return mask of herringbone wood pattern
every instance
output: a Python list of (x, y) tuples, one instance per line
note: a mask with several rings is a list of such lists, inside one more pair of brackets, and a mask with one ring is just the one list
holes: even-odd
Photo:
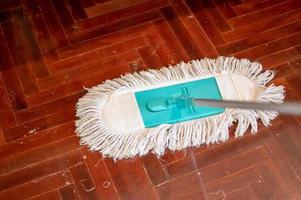
[(0, 152), (0, 199), (172, 199), (301, 199), (301, 119), (289, 116), (281, 116), (273, 122), (273, 126), (265, 129), (261, 124), (259, 133), (255, 136), (248, 134), (242, 139), (230, 139), (227, 143), (173, 152), (168, 151), (163, 157), (158, 158), (151, 154), (144, 157), (114, 162), (110, 159), (104, 159), (97, 153), (93, 153), (80, 146), (74, 133), (75, 103), (85, 92), (83, 88), (92, 86), (125, 73), (172, 64), (197, 58), (235, 55), (240, 58), (247, 58), (261, 62), (268, 69), (275, 69), (278, 73), (275, 83), (285, 85), (288, 99), (301, 101), (301, 0), (99, 0), (1, 0), (0, 5)]

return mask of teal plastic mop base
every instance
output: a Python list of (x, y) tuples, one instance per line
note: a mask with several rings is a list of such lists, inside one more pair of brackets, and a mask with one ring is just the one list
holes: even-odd
[(200, 98), (220, 100), (222, 99), (216, 80), (213, 76), (212, 78), (203, 79), (159, 88), (136, 92), (135, 96), (145, 127), (148, 128), (157, 126), (161, 124), (172, 124), (189, 120), (206, 117), (224, 112), (225, 110), (224, 108), (220, 108), (203, 106), (194, 106), (189, 99), (194, 98)]

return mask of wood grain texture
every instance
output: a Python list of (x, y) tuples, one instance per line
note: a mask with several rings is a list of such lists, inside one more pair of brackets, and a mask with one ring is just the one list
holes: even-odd
[(142, 0), (1, 0), (0, 6), (0, 199), (34, 199), (38, 200), (59, 199), (164, 199), (293, 199), (301, 199), (301, 117), (279, 116), (268, 129), (259, 123), (259, 131), (257, 135), (246, 134), (243, 138), (233, 138), (233, 127), (230, 131), (231, 138), (226, 143), (196, 148), (190, 148), (179, 151), (167, 151), (160, 159), (151, 153), (143, 157), (115, 162), (80, 145), (74, 131), (75, 107), (76, 101), (86, 93), (83, 87), (90, 87), (125, 73), (164, 66), (203, 57), (234, 56), (261, 62), (265, 68), (277, 71), (274, 82), (286, 86), (287, 100), (301, 100), (301, 0)]

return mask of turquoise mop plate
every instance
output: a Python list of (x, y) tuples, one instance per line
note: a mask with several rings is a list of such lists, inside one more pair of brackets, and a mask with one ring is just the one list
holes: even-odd
[(172, 124), (185, 121), (206, 117), (224, 112), (225, 110), (224, 108), (220, 108), (203, 106), (194, 106), (189, 99), (194, 98), (200, 98), (220, 100), (222, 99), (216, 80), (213, 76), (212, 78), (203, 79), (169, 86), (158, 88), (137, 92), (135, 94), (136, 101), (138, 105), (145, 127), (148, 128), (157, 126), (161, 124)]

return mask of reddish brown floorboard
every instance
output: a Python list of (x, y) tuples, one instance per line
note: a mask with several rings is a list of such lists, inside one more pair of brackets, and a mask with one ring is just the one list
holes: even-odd
[(92, 86), (125, 73), (147, 69), (203, 57), (215, 57), (219, 55), (234, 56), (261, 62), (265, 68), (279, 71), (274, 82), (285, 86), (288, 100), (301, 100), (301, 0), (145, 0), (141, 1), (133, 0), (0, 0), (0, 7), (0, 199), (67, 199), (211, 199), (301, 199), (301, 117), (281, 116), (272, 122), (272, 126), (267, 128), (260, 124), (258, 135), (252, 135), (248, 132), (243, 138), (232, 138), (225, 143), (173, 152), (168, 151), (159, 159), (153, 153), (140, 158), (124, 160), (116, 162), (79, 145), (79, 141), (74, 132), (75, 106), (78, 99), (86, 93), (83, 88)]

